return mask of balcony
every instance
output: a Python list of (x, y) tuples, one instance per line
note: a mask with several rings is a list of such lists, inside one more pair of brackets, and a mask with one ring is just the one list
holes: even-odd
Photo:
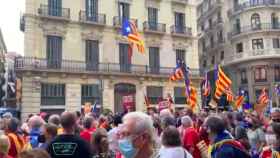
[(173, 25), (172, 27), (171, 25), (171, 33), (173, 36), (184, 37), (192, 37), (192, 29), (189, 27), (181, 26), (177, 26)]
[(258, 32), (267, 31), (279, 31), (280, 29), (280, 24), (263, 23), (260, 24), (255, 26), (250, 26), (252, 25), (242, 27), (239, 29), (235, 29), (229, 33), (229, 38), (231, 39), (242, 34), (246, 34)]
[[(150, 67), (147, 65), (134, 65), (132, 64), (128, 65), (124, 65), (117, 63), (109, 63), (89, 64), (85, 63), (87, 62), (70, 60), (54, 61), (51, 62), (46, 59), (39, 58), (25, 57), (21, 57), (16, 59), (15, 63), (15, 67), (16, 71), (33, 71), (46, 72), (67, 73), (88, 74), (111, 75), (116, 75), (139, 76), (146, 76), (157, 77), (168, 78), (171, 73), (173, 72), (174, 68), (172, 67)], [(199, 69), (191, 69), (192, 75), (199, 77)]]
[(221, 0), (216, 0), (216, 2), (211, 5), (207, 10), (203, 11), (201, 15), (200, 15), (198, 19), (198, 23), (204, 22), (207, 18), (214, 14), (217, 10), (221, 9), (223, 4), (222, 4)]
[(144, 32), (148, 33), (152, 33), (163, 34), (166, 32), (166, 24), (158, 23), (154, 22), (150, 22), (146, 21), (143, 23), (143, 28)]
[[(113, 19), (113, 26), (117, 28), (121, 28), (122, 26), (123, 18), (118, 16), (114, 16)], [(138, 25), (138, 20), (136, 19), (129, 19), (129, 21), (133, 21), (135, 24), (137, 28)]]
[(234, 55), (230, 56), (226, 58), (225, 59), (225, 64), (234, 64), (242, 62), (245, 62), (251, 60), (260, 60), (272, 58), (280, 58), (280, 49), (262, 49), (258, 50), (253, 50), (241, 53), (236, 54), (235, 52)]
[(238, 5), (228, 11), (228, 16), (231, 17), (236, 15), (244, 11), (245, 11), (256, 8), (263, 7), (274, 7), (279, 8), (280, 6), (280, 1), (272, 0), (264, 0), (262, 1), (258, 1), (246, 2)]
[(104, 14), (98, 14), (90, 15), (86, 13), (88, 12), (84, 11), (80, 11), (79, 16), (80, 23), (81, 22), (87, 24), (99, 25), (102, 26), (106, 25), (106, 15)]
[(70, 20), (70, 9), (68, 8), (51, 8), (50, 6), (41, 4), (39, 9), (38, 10), (38, 14), (43, 18), (47, 18), (59, 20), (66, 20), (66, 21)]
[(225, 39), (221, 39), (217, 41), (215, 41), (212, 45), (208, 45), (205, 50), (205, 52), (212, 52), (216, 53), (217, 51), (215, 50), (217, 50), (224, 46), (225, 42)]
[(187, 5), (188, 4), (188, 0), (172, 0), (172, 3), (180, 4)]

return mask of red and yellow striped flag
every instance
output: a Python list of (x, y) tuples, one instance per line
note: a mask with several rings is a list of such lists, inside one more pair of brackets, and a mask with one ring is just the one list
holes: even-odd
[(141, 38), (139, 32), (138, 33), (137, 28), (135, 22), (132, 22), (131, 20), (130, 24), (131, 30), (131, 34), (128, 35), (127, 38), (128, 36), (128, 41), (132, 43), (136, 44), (138, 51), (142, 54), (146, 53), (145, 52), (144, 42)]
[(232, 83), (232, 82), (228, 76), (227, 78), (227, 76), (219, 66), (218, 68), (218, 73), (216, 83), (215, 97), (216, 99), (220, 99), (220, 98), (227, 88), (228, 89), (229, 89)]
[(240, 105), (241, 107), (244, 101), (244, 97), (245, 96), (241, 95), (237, 97), (235, 103), (235, 108), (238, 109), (240, 108)]
[(266, 88), (264, 88), (263, 87), (262, 92), (259, 97), (258, 100), (259, 104), (267, 104), (269, 102), (269, 98), (266, 92)]
[(190, 106), (193, 111), (195, 110), (197, 103), (197, 91), (195, 87), (191, 86), (190, 87), (190, 94), (191, 95), (187, 96), (187, 102)]

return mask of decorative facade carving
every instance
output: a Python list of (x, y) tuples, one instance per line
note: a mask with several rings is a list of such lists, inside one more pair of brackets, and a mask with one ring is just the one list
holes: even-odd
[(129, 43), (126, 37), (125, 37), (121, 35), (116, 35), (115, 39), (116, 39), (117, 44), (121, 43), (128, 44)]
[(174, 42), (173, 44), (173, 48), (174, 50), (178, 49), (182, 49), (187, 50), (190, 46), (190, 44), (185, 42)]
[(185, 13), (185, 8), (186, 6), (185, 5), (181, 5), (176, 3), (173, 3), (172, 7), (172, 11), (176, 12), (180, 12)]
[(148, 9), (148, 7), (155, 8), (159, 9), (160, 7), (160, 1), (162, 0), (145, 0), (145, 5)]
[(145, 42), (147, 47), (161, 47), (162, 45), (162, 43), (160, 39), (158, 38), (150, 38), (152, 39), (147, 39)]
[(96, 32), (91, 31), (93, 32), (82, 32), (81, 35), (82, 39), (85, 40), (95, 40), (102, 41), (103, 37), (104, 36), (100, 33)]
[(43, 35), (45, 36), (49, 35), (60, 36), (63, 38), (65, 38), (67, 32), (65, 28), (65, 27), (57, 25), (54, 25), (46, 23), (42, 23), (40, 24), (39, 24), (43, 31)]

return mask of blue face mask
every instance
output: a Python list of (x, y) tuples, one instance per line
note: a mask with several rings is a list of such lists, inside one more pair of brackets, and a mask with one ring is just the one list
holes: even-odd
[(126, 138), (119, 140), (118, 143), (119, 148), (121, 153), (122, 153), (125, 158), (134, 158), (136, 155), (138, 151), (138, 150), (134, 148), (131, 140), (132, 139)]

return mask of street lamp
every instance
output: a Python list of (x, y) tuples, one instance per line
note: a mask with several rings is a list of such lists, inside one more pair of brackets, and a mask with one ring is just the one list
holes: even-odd
[(100, 111), (103, 111), (103, 96), (104, 86), (104, 82), (101, 77), (99, 80), (99, 90), (100, 104), (101, 108), (100, 106)]

